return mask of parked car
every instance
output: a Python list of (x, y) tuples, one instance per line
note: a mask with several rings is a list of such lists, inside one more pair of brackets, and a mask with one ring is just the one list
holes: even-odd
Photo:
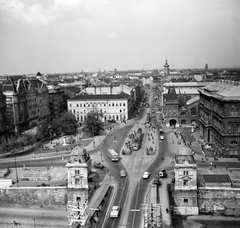
[(103, 169), (104, 168), (104, 164), (103, 166), (101, 162), (94, 161), (94, 167), (97, 168)]
[(111, 212), (110, 213), (110, 217), (113, 218), (118, 218), (119, 216), (120, 210), (120, 206), (113, 206)]
[(114, 119), (112, 119), (107, 121), (110, 123), (116, 123), (116, 120)]
[(164, 135), (160, 135), (160, 139), (163, 140), (164, 140)]
[(159, 173), (159, 177), (162, 178), (166, 178), (167, 177), (167, 173), (165, 169), (161, 169), (161, 171)]
[(42, 183), (37, 186), (39, 187), (43, 187), (50, 186), (50, 184)]
[(125, 170), (121, 170), (120, 173), (121, 178), (122, 177), (126, 177), (127, 176), (127, 172)]
[(143, 179), (148, 179), (150, 175), (150, 172), (144, 172), (143, 177)]

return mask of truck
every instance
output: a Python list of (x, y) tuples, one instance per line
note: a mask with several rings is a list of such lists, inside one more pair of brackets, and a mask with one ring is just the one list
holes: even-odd
[(142, 130), (140, 127), (135, 134), (133, 142), (133, 148), (135, 151), (140, 149), (141, 147), (142, 142), (143, 138), (143, 135)]

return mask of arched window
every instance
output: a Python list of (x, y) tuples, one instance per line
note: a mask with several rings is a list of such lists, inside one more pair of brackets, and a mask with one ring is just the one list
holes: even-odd
[(240, 115), (239, 110), (239, 108), (236, 108), (235, 111), (235, 116), (239, 116)]
[(234, 116), (235, 108), (232, 106), (230, 110), (230, 115), (233, 116)]
[(186, 124), (186, 120), (181, 120), (181, 124), (183, 125)]
[(230, 144), (233, 145), (237, 145), (238, 144), (237, 141), (234, 140), (233, 142), (232, 140)]
[(196, 108), (194, 107), (192, 108), (191, 109), (191, 115), (196, 115)]

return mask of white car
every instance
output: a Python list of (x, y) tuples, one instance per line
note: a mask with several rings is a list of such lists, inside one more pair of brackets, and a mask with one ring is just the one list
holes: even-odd
[(121, 178), (122, 177), (126, 177), (127, 176), (127, 172), (125, 170), (121, 170), (120, 173)]
[(163, 140), (164, 140), (164, 136), (162, 135), (160, 135), (160, 139)]
[(113, 206), (111, 212), (110, 213), (110, 217), (113, 218), (118, 218), (120, 211), (120, 206)]
[(143, 179), (148, 179), (150, 175), (150, 172), (144, 172), (143, 177)]

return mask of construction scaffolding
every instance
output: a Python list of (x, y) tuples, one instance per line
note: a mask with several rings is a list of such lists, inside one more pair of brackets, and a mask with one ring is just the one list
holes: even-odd
[(160, 204), (155, 204), (152, 203), (148, 204), (143, 204), (141, 209), (142, 209), (144, 217), (144, 228), (160, 228), (162, 227), (161, 216), (161, 209)]

